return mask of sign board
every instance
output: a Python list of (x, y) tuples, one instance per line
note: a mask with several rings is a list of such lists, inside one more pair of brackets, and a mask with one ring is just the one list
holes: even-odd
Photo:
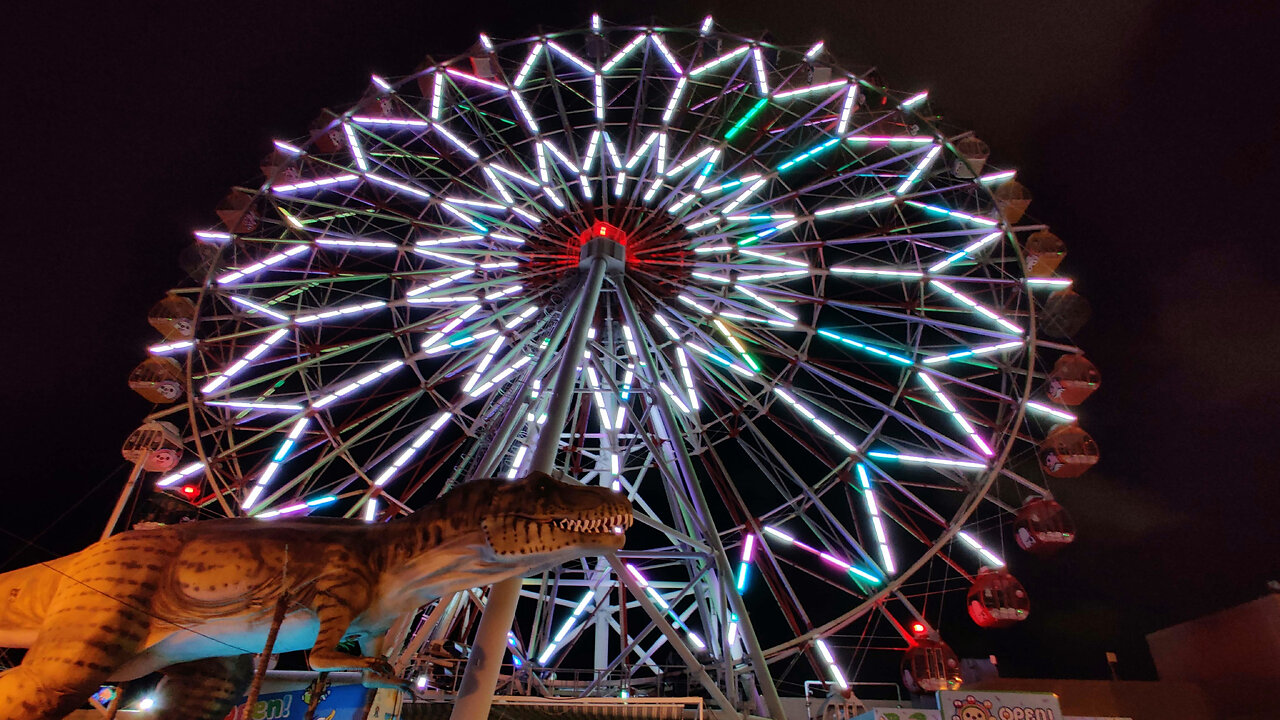
[(1064, 720), (1062, 715), (1057, 696), (1050, 693), (1002, 692), (961, 691), (941, 691), (937, 693), (942, 720)]
[(939, 712), (935, 710), (908, 708), (874, 708), (865, 713), (859, 715), (852, 720), (942, 720)]
[[(300, 689), (294, 691), (261, 695), (253, 708), (236, 707), (229, 716), (227, 720), (304, 720), (310, 699), (308, 690)], [(357, 715), (364, 707), (367, 689), (359, 685), (331, 686), (316, 706), (315, 720), (357, 720)]]
[(399, 720), (402, 701), (402, 695), (400, 690), (392, 688), (380, 688), (375, 691), (370, 703), (370, 708), (366, 720)]

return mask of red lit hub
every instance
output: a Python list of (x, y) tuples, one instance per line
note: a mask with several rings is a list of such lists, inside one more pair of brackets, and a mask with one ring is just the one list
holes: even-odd
[(627, 234), (617, 227), (611, 224), (601, 221), (595, 221), (590, 228), (582, 232), (579, 236), (580, 245), (584, 245), (591, 240), (596, 238), (603, 237), (610, 239), (625, 247), (628, 243), (628, 238)]

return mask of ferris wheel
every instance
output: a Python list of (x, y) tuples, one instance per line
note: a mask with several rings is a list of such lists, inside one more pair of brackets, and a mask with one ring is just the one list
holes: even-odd
[[(580, 693), (645, 693), (673, 651), (717, 702), (741, 707), (815, 680), (846, 690), (871, 652), (904, 652), (904, 681), (918, 692), (958, 685), (959, 663), (940, 637), (929, 596), (968, 589), (969, 613), (983, 626), (1010, 624), (1028, 616), (1027, 593), (1006, 569), (1015, 545), (1037, 553), (1070, 543), (1075, 529), (1045, 487), (1046, 477), (1076, 476), (1097, 461), (1097, 450), (1070, 410), (1098, 386), (1097, 371), (1069, 341), (1086, 304), (1056, 272), (1064, 244), (1044, 226), (1022, 220), (1031, 197), (1010, 172), (990, 168), (985, 143), (937, 124), (926, 93), (899, 93), (836, 66), (821, 43), (796, 50), (721, 32), (711, 21), (686, 29), (605, 25), (595, 16), (588, 28), (507, 42), (482, 36), (469, 53), (398, 78), (374, 77), (363, 98), (348, 110), (322, 113), (302, 140), (275, 140), (258, 185), (233, 189), (216, 210), (221, 224), (195, 233), (193, 285), (174, 289), (149, 318), (164, 334), (129, 382), (158, 407), (125, 446), (137, 468), (115, 516), (135, 492), (152, 493), (207, 516), (339, 515), (376, 523), (410, 511), (472, 477), (523, 477), (550, 436), (552, 467), (574, 481), (611, 487), (632, 501), (637, 523), (617, 556), (585, 559), (522, 581), (506, 662), (538, 677), (579, 667), (598, 670)], [(473, 637), (477, 597), (447, 598), (397, 629), (405, 673), (433, 671), (421, 648)]]

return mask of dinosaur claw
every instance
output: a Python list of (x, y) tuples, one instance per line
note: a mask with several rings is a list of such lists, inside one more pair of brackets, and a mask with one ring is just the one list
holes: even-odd
[(362, 674), (362, 685), (367, 688), (391, 688), (404, 689), (406, 681), (396, 676), (394, 668), (385, 658), (370, 658), (368, 665)]

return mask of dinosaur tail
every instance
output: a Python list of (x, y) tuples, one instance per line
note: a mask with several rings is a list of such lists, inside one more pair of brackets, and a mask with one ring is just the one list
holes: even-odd
[(0, 574), (0, 647), (28, 648), (32, 645), (50, 604), (63, 577), (61, 571), (73, 555), (46, 563), (27, 567)]

